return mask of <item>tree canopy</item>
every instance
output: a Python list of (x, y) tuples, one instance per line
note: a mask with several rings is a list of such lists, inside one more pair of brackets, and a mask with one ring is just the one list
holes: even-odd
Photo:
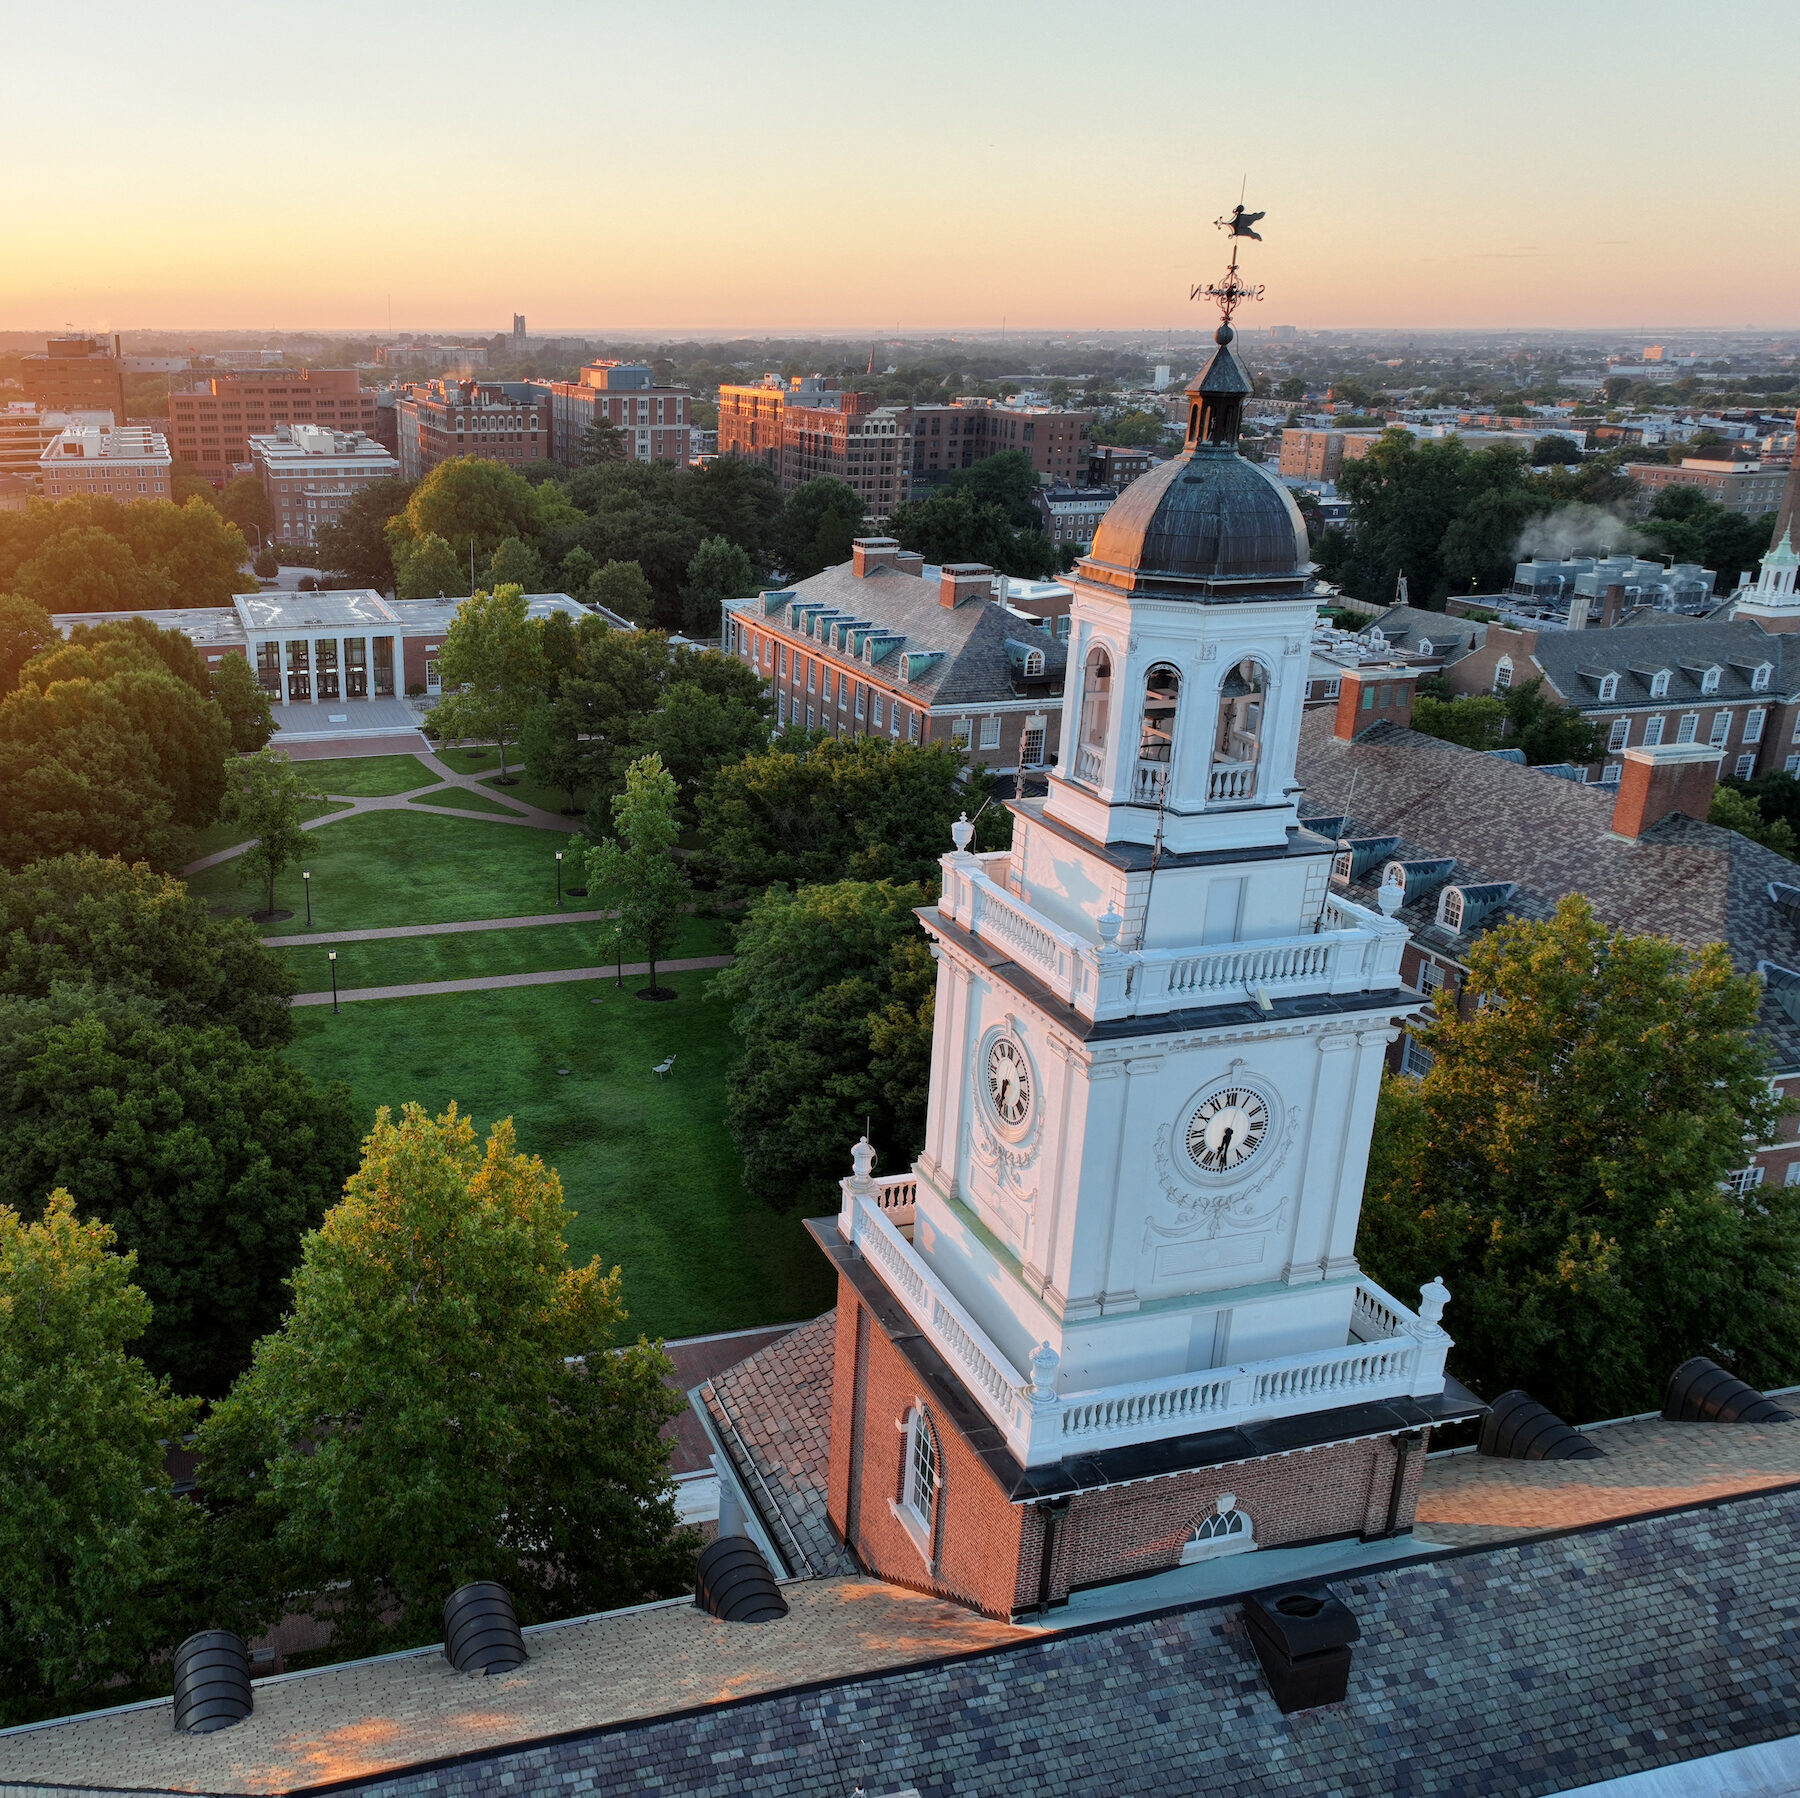
[(260, 881), (264, 889), (263, 916), (270, 917), (275, 911), (275, 884), (281, 873), (303, 852), (305, 841), (301, 826), (312, 809), (326, 800), (296, 764), (279, 751), (267, 749), (233, 757), (227, 770), (226, 790), (219, 813), (255, 840), (234, 859), (240, 881)]
[(478, 592), (458, 607), (438, 655), (444, 694), (431, 717), (436, 732), (445, 740), (465, 738), (499, 745), (501, 781), (507, 779), (507, 752), (545, 688), (547, 675), (542, 653), (540, 625), (531, 619), (522, 587), (508, 584), (491, 592)]
[(53, 503), (33, 499), (23, 513), (0, 513), (0, 592), (12, 592), (57, 613), (229, 605), (233, 594), (247, 587), (243, 566), (249, 554), (243, 534), (212, 505), (194, 498), (179, 506), (159, 499), (126, 505), (108, 498), (79, 496)]
[(1466, 991), (1413, 1034), (1435, 1059), (1422, 1081), (1394, 1076), (1383, 1083), (1358, 1254), (1384, 1284), (1403, 1293), (1440, 1274), (1452, 1292), (1453, 1369), (1488, 1397), (1518, 1385), (1560, 1414), (1578, 1421), (1653, 1408), (1672, 1367), (1704, 1353), (1760, 1388), (1800, 1378), (1800, 1189), (1759, 1187), (1740, 1193), (1723, 1185), (1772, 1134), (1776, 1111), (1764, 1052), (1753, 1036), (1760, 982), (1734, 974), (1722, 945), (1691, 953), (1665, 939), (1608, 930), (1581, 896), (1568, 897), (1549, 921), (1508, 923), (1476, 941)]
[(1042, 580), (1056, 572), (1056, 554), (1048, 538), (1035, 523), (1026, 529), (1016, 528), (1006, 504), (978, 501), (971, 490), (957, 489), (907, 501), (895, 509), (886, 528), (905, 548), (920, 553), (926, 561), (938, 564), (953, 562), (986, 563), (1005, 575)]
[(625, 1314), (618, 1272), (568, 1265), (564, 1193), (553, 1169), (516, 1150), (510, 1120), (495, 1126), (484, 1147), (454, 1106), (435, 1121), (411, 1104), (397, 1118), (381, 1109), (342, 1199), (305, 1243), (287, 1318), (257, 1346), (253, 1366), (202, 1427), (200, 1479), (234, 1557), (254, 1567), (270, 1613), (291, 1593), (310, 1594), (341, 1652), (365, 1653), (438, 1640), (445, 1595), (467, 1580), (496, 1579), (508, 1587), (526, 1624), (651, 1600), (685, 1588), (697, 1539), (677, 1526), (662, 1426), (679, 1410), (666, 1357), (647, 1343), (616, 1345)]
[(394, 591), (396, 578), (393, 551), (386, 528), (389, 520), (405, 512), (412, 496), (413, 484), (394, 476), (363, 485), (340, 512), (321, 525), (317, 533), (316, 552), (322, 567), (340, 584), (371, 588), (384, 594)]
[(788, 892), (776, 887), (752, 902), (737, 936), (735, 963), (714, 978), (707, 999), (729, 1004), (743, 1051), (728, 1080), (728, 1114), (748, 1190), (777, 1208), (835, 1206), (836, 1181), (848, 1170), (850, 1149), (867, 1124), (889, 1170), (905, 1169), (922, 1148), (930, 1064), (935, 965), (913, 912), (929, 895), (919, 884), (847, 880)]
[(672, 853), (679, 830), (676, 784), (654, 753), (632, 762), (625, 772), (624, 790), (611, 801), (615, 838), (597, 843), (587, 854), (589, 887), (614, 899), (617, 912), (610, 935), (614, 947), (648, 962), (648, 982), (643, 995), (653, 998), (674, 998), (675, 992), (658, 986), (657, 965), (673, 948), (690, 894), (688, 878)]

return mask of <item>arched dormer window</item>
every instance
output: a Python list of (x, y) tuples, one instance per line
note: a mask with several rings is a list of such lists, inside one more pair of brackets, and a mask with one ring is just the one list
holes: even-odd
[(941, 1483), (938, 1447), (931, 1421), (921, 1405), (915, 1404), (905, 1417), (900, 1496), (895, 1510), (922, 1553), (931, 1560), (935, 1515)]
[(1444, 927), (1454, 932), (1461, 932), (1464, 914), (1464, 897), (1460, 889), (1448, 886), (1441, 895), (1439, 907), (1438, 920)]
[(1496, 664), (1493, 685), (1494, 691), (1501, 692), (1509, 690), (1513, 679), (1513, 664), (1510, 656), (1502, 656)]
[(1598, 699), (1603, 702), (1610, 702), (1616, 700), (1620, 677), (1615, 673), (1608, 673), (1601, 678), (1598, 689)]
[(1024, 674), (1027, 678), (1041, 676), (1044, 670), (1045, 660), (1043, 652), (1037, 649), (1030, 649), (1024, 659)]
[(1659, 669), (1653, 674), (1650, 684), (1650, 693), (1653, 698), (1659, 698), (1666, 697), (1669, 689), (1670, 671), (1666, 669)]
[(1156, 665), (1147, 677), (1132, 798), (1140, 802), (1155, 803), (1163, 796), (1169, 778), (1180, 686), (1179, 672), (1167, 665)]
[(1766, 662), (1757, 665), (1752, 672), (1751, 686), (1754, 691), (1764, 691), (1768, 689), (1772, 678), (1772, 665)]
[(1097, 646), (1088, 654), (1083, 682), (1080, 732), (1074, 771), (1076, 779), (1097, 786), (1102, 776), (1107, 731), (1109, 725), (1112, 673), (1110, 656), (1103, 647)]
[(1418, 647), (1418, 653), (1423, 656), (1429, 656), (1434, 653), (1432, 640), (1428, 638), (1421, 638)]
[(1183, 1565), (1253, 1550), (1257, 1547), (1250, 1515), (1238, 1509), (1235, 1494), (1220, 1494), (1212, 1513), (1200, 1520), (1182, 1549), (1179, 1563)]
[(1716, 664), (1708, 667), (1703, 671), (1701, 681), (1701, 693), (1706, 694), (1712, 694), (1718, 691), (1722, 671)]
[(1261, 734), (1268, 689), (1268, 674), (1261, 664), (1250, 657), (1233, 665), (1221, 683), (1208, 789), (1208, 802), (1223, 803), (1252, 800), (1255, 796), (1261, 748)]
[(1331, 879), (1334, 884), (1349, 885), (1353, 877), (1354, 865), (1354, 856), (1350, 851), (1344, 851), (1334, 857), (1332, 866)]

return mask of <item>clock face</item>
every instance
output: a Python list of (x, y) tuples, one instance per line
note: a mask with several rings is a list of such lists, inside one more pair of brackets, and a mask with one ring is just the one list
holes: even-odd
[(1030, 1064), (1021, 1045), (1010, 1036), (1000, 1035), (991, 1043), (986, 1056), (986, 1076), (989, 1101), (996, 1115), (1003, 1124), (1015, 1128), (1024, 1125), (1030, 1116), (1035, 1097), (1035, 1087)]
[(1235, 1172), (1256, 1155), (1269, 1139), (1271, 1119), (1268, 1103), (1260, 1093), (1245, 1085), (1227, 1084), (1207, 1094), (1193, 1111), (1184, 1136), (1187, 1152), (1198, 1172), (1212, 1177)]

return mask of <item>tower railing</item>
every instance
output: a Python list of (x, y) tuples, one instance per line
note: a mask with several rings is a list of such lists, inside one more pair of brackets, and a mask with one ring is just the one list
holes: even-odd
[(940, 915), (997, 949), (1080, 1015), (1099, 1020), (1154, 1014), (1160, 1009), (1315, 995), (1390, 990), (1400, 984), (1401, 957), (1408, 938), (1406, 927), (1335, 896), (1326, 900), (1317, 932), (1200, 949), (1114, 950), (1089, 941), (1054, 923), (998, 883), (984, 864), (999, 857), (946, 856)]
[(900, 1183), (846, 1180), (838, 1233), (865, 1258), (932, 1346), (954, 1370), (1022, 1465), (1039, 1465), (1075, 1453), (1138, 1444), (1201, 1429), (1215, 1429), (1399, 1397), (1435, 1395), (1443, 1390), (1450, 1336), (1370, 1281), (1359, 1277), (1352, 1298), (1350, 1340), (1340, 1346), (1067, 1393), (1055, 1387), (1056, 1356), (1043, 1349), (1034, 1357), (1032, 1374), (1023, 1374), (895, 1226), (900, 1210), (877, 1191)]

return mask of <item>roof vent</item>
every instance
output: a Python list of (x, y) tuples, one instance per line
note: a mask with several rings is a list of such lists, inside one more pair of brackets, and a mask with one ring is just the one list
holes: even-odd
[(1670, 1378), (1661, 1414), (1663, 1421), (1682, 1422), (1758, 1423), (1796, 1420), (1793, 1414), (1705, 1357), (1695, 1357), (1676, 1368)]
[(507, 1590), (495, 1581), (468, 1582), (451, 1593), (444, 1606), (444, 1655), (459, 1672), (488, 1675), (517, 1667), (528, 1658), (513, 1603)]
[(1483, 752), (1491, 757), (1520, 766), (1528, 765), (1524, 750), (1508, 747)]
[(226, 1728), (250, 1715), (254, 1707), (247, 1651), (241, 1638), (228, 1630), (205, 1630), (188, 1637), (174, 1655), (173, 1711), (176, 1731), (202, 1735)]
[(1534, 1461), (1603, 1459), (1605, 1452), (1519, 1388), (1496, 1397), (1482, 1421), (1477, 1452), (1486, 1456)]
[(1782, 965), (1763, 960), (1758, 962), (1756, 971), (1763, 981), (1768, 999), (1782, 1010), (1792, 1021), (1800, 1023), (1800, 973)]
[(789, 1608), (762, 1553), (749, 1538), (737, 1535), (720, 1537), (703, 1552), (698, 1560), (695, 1605), (726, 1621), (756, 1623), (775, 1620), (788, 1614)]
[(1303, 816), (1296, 819), (1299, 827), (1334, 841), (1343, 835), (1351, 820), (1342, 814), (1321, 816)]
[(1276, 1587), (1250, 1596), (1245, 1601), (1243, 1620), (1274, 1699), (1283, 1714), (1341, 1702), (1346, 1698), (1353, 1643), (1360, 1639), (1360, 1627), (1350, 1609), (1323, 1584)]
[(1770, 882), (1767, 886), (1768, 897), (1790, 925), (1800, 929), (1800, 887), (1781, 882)]

